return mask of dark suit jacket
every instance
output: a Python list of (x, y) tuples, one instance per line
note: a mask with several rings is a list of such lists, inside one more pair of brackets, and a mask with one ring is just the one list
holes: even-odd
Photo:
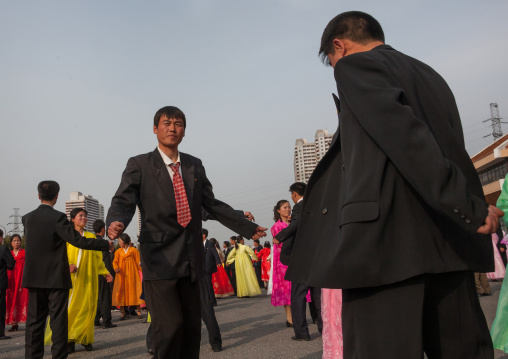
[(329, 150), (316, 167), (308, 183), (290, 265), (285, 278), (315, 287), (338, 288), (371, 287), (397, 282), (420, 274), (468, 270), (479, 272), (490, 272), (494, 270), (492, 246), (489, 236), (475, 234), (483, 223), (488, 212), (478, 175), (465, 149), (461, 123), (453, 95), (446, 83), (432, 68), (383, 44), (370, 51), (352, 54), (339, 60), (334, 70), (340, 100), (339, 129)]
[[(108, 249), (102, 251), (103, 261), (107, 270), (108, 270), (110, 274), (114, 277), (116, 273), (115, 273), (113, 265), (114, 255), (114, 254), (110, 252), (108, 247)], [(95, 234), (97, 239), (103, 240), (103, 237), (97, 234)], [(99, 279), (101, 277), (105, 279), (103, 275), (99, 275)]]
[(216, 272), (217, 272), (217, 265), (221, 264), (221, 261), (215, 246), (211, 241), (207, 240), (206, 240), (204, 245), (203, 246), (204, 251), (205, 255), (205, 263), (204, 272), (206, 275), (210, 275)]
[(8, 281), (7, 270), (12, 270), (15, 265), (15, 261), (13, 257), (11, 252), (7, 246), (0, 245), (0, 289), (8, 289)]
[(203, 275), (203, 248), (201, 233), (202, 216), (201, 209), (203, 208), (215, 219), (235, 232), (251, 238), (257, 225), (241, 217), (227, 204), (215, 199), (211, 184), (207, 178), (204, 167), (199, 159), (187, 154), (180, 152), (181, 170), (192, 218), (189, 224), (184, 228), (178, 224), (175, 197), (171, 178), (157, 148), (152, 152), (137, 156), (129, 159), (119, 187), (112, 201), (107, 217), (107, 226), (114, 221), (121, 221), (127, 228), (138, 205), (141, 216), (141, 227), (139, 241), (144, 280), (173, 279), (190, 276), (193, 281)]
[(33, 211), (22, 217), (26, 237), (25, 250), (25, 262), (22, 286), (26, 288), (41, 288), (68, 289), (72, 288), (70, 276), (66, 242), (78, 248), (94, 250), (101, 250), (109, 248), (109, 241), (83, 237), (76, 231), (68, 220), (65, 214), (55, 210), (51, 206), (43, 204)]
[(285, 228), (280, 231), (274, 238), (283, 243), (281, 250), (280, 257), (281, 263), (285, 265), (289, 265), (291, 255), (293, 250), (294, 242), (294, 237), (297, 231), (298, 220), (301, 214), (302, 204), (302, 200), (294, 205), (291, 215), (291, 223)]
[[(232, 245), (227, 249), (225, 256), (224, 264), (225, 263), (227, 262), (227, 259), (230, 253), (235, 247), (236, 246)], [(234, 269), (235, 267), (235, 262), (232, 263), (228, 265), (225, 265), (225, 269), (230, 268)]]

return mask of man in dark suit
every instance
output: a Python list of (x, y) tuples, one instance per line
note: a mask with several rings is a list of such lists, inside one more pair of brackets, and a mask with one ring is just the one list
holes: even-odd
[[(264, 284), (261, 278), (261, 262), (259, 259), (258, 261), (253, 263), (257, 280), (260, 287), (260, 288), (264, 288)], [(258, 240), (254, 240), (254, 247), (253, 249), (256, 254), (264, 248), (260, 245), (260, 241)]]
[(487, 325), (475, 289), (473, 272), (491, 272), (494, 268), (490, 233), (495, 232), (502, 211), (486, 203), (477, 173), (465, 149), (460, 119), (453, 95), (445, 81), (430, 67), (385, 45), (382, 27), (372, 16), (361, 12), (347, 12), (339, 15), (328, 24), (322, 36), (320, 53), (324, 61), (333, 66), (339, 97), (338, 105), (340, 124), (328, 151), (318, 164), (308, 182), (287, 279), (322, 288), (342, 288), (343, 299), (342, 316), (344, 339), (344, 358), (372, 358), (381, 355), (387, 358), (417, 358), (425, 352), (429, 358), (493, 358), (493, 348)]
[[(313, 320), (317, 323), (319, 332), (322, 333), (321, 306), (321, 288), (317, 288), (295, 282), (291, 282), (291, 311), (295, 336), (292, 337), (293, 340), (304, 341), (310, 340), (306, 315), (306, 296), (309, 291), (311, 292), (311, 302), (309, 302), (309, 306)], [(288, 227), (281, 230), (274, 238), (274, 243), (278, 242), (283, 243), (280, 256), (281, 263), (285, 265), (289, 265), (292, 252), (299, 219), (301, 215), (303, 197), (306, 187), (305, 183), (297, 182), (291, 185), (289, 189), (292, 201), (295, 203), (291, 214), (291, 222)]]
[(199, 278), (203, 276), (203, 248), (201, 233), (202, 208), (213, 218), (232, 230), (250, 237), (257, 238), (266, 235), (265, 230), (237, 214), (230, 206), (214, 198), (212, 187), (206, 176), (205, 170), (200, 160), (190, 155), (179, 152), (178, 147), (185, 134), (186, 118), (182, 111), (175, 107), (169, 106), (159, 109), (154, 117), (153, 132), (157, 135), (158, 147), (152, 152), (129, 159), (119, 187), (113, 199), (107, 216), (108, 234), (111, 239), (117, 238), (129, 224), (138, 205), (141, 217), (141, 227), (139, 240), (146, 301), (152, 315), (153, 336), (152, 341), (155, 358), (199, 358), (201, 324)]
[(26, 237), (25, 250), (25, 263), (22, 286), (29, 290), (25, 339), (25, 358), (42, 358), (44, 353), (44, 331), (47, 317), (49, 313), (53, 344), (51, 350), (53, 358), (67, 358), (68, 324), (68, 314), (67, 310), (69, 289), (72, 288), (66, 242), (78, 248), (93, 250), (103, 250), (109, 248), (109, 241), (92, 238), (81, 237), (68, 220), (65, 214), (53, 209), (57, 201), (60, 187), (56, 181), (41, 181), (38, 186), (38, 192), (41, 203), (40, 207), (22, 217)]
[[(234, 291), (234, 295), (236, 296), (237, 295), (236, 288), (236, 277), (235, 266), (235, 262), (234, 262), (229, 265), (225, 265), (225, 270), (227, 274)], [(231, 251), (235, 248), (236, 236), (232, 236), (231, 238), (230, 236), (230, 246), (227, 250), (225, 254), (225, 258), (224, 263), (227, 263), (227, 258)]]
[(2, 230), (0, 230), (0, 340), (11, 339), (11, 337), (5, 335), (5, 328), (6, 306), (6, 291), (8, 287), (8, 281), (7, 270), (12, 270), (15, 265), (15, 261), (8, 247), (3, 245), (2, 244), (4, 239)]
[(207, 239), (208, 233), (207, 229), (202, 229), (203, 246), (205, 262), (204, 271), (204, 275), (200, 279), (200, 287), (201, 317), (207, 329), (209, 338), (209, 342), (214, 352), (218, 352), (222, 350), (222, 342), (220, 330), (218, 325), (213, 307), (217, 305), (212, 282), (212, 274), (217, 272), (217, 267), (222, 264), (214, 244), (209, 240)]
[[(112, 305), (112, 284), (115, 282), (109, 283), (103, 275), (99, 275), (99, 287), (98, 302), (95, 320), (95, 326), (100, 326), (104, 329), (117, 327), (118, 326), (112, 323), (111, 309)], [(116, 274), (113, 267), (114, 254), (110, 252), (109, 248), (102, 251), (103, 261), (107, 270), (108, 270), (112, 277), (114, 278)], [(102, 240), (105, 234), (105, 221), (98, 219), (94, 221), (92, 226), (97, 239)], [(100, 319), (102, 316), (102, 325)]]

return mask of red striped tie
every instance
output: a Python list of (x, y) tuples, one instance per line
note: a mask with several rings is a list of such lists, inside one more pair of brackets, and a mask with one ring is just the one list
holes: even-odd
[(181, 176), (179, 172), (179, 168), (180, 162), (175, 164), (171, 164), (170, 167), (173, 171), (173, 184), (176, 202), (177, 208), (177, 222), (183, 227), (187, 226), (191, 219), (191, 215), (189, 207), (186, 193), (183, 181)]

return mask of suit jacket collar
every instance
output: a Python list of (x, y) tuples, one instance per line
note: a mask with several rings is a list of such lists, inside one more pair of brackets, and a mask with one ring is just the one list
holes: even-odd
[[(152, 163), (155, 176), (160, 187), (171, 203), (176, 203), (176, 201), (172, 181), (167, 168), (157, 148), (152, 153)], [(180, 156), (182, 175), (188, 201), (189, 207), (192, 213), (192, 201), (195, 181), (194, 178), (194, 165), (191, 156), (180, 152)]]

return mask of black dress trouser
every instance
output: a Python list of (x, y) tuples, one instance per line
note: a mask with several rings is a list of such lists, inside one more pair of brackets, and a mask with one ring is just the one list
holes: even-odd
[(49, 312), (50, 322), (50, 327), (52, 331), (52, 343), (51, 351), (53, 359), (67, 358), (68, 326), (68, 301), (69, 289), (60, 289), (30, 288), (27, 310), (27, 314), (25, 338), (25, 358), (43, 358), (44, 352), (44, 339), (46, 320)]
[(6, 335), (5, 334), (5, 328), (6, 308), (6, 289), (0, 289), (0, 336)]
[(211, 275), (206, 275), (200, 279), (200, 297), (201, 313), (201, 317), (207, 329), (209, 338), (209, 342), (212, 347), (217, 346), (221, 346), (222, 344), (220, 329), (217, 322), (213, 306), (213, 303), (215, 299), (215, 295), (213, 293), (213, 288), (211, 295), (209, 289), (209, 283), (211, 286)]
[(101, 316), (102, 318), (102, 325), (111, 324), (112, 320), (111, 312), (112, 302), (112, 288), (110, 283), (108, 283), (104, 276), (100, 275), (98, 285), (99, 286), (98, 303), (96, 312), (95, 323), (99, 323)]
[(440, 358), (459, 358), (492, 359), (494, 355), (493, 346), (486, 320), (480, 305), (476, 291), (473, 272), (467, 271), (421, 275), (396, 283), (378, 287), (347, 289), (342, 290), (343, 299), (342, 316), (344, 348), (344, 359), (389, 358), (421, 359), (424, 351), (429, 359)]
[(147, 306), (150, 311), (152, 322), (151, 327), (152, 343), (151, 347), (154, 351), (154, 358), (189, 359), (199, 359), (201, 329), (200, 290), (198, 281), (192, 282), (188, 276), (183, 278), (164, 280), (144, 280), (144, 286)]
[(318, 330), (322, 333), (321, 303), (321, 289), (307, 286), (299, 283), (291, 282), (291, 311), (293, 323), (293, 327), (296, 337), (301, 339), (310, 337), (308, 329), (308, 324), (306, 318), (306, 306), (307, 308), (306, 296), (309, 290), (311, 291), (311, 299), (314, 304), (316, 310)]

